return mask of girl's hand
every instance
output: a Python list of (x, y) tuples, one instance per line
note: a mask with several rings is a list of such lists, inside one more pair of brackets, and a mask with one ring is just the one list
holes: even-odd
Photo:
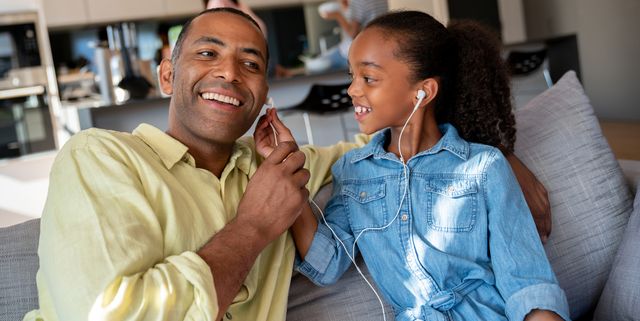
[[(267, 158), (275, 148), (278, 143), (287, 141), (295, 143), (295, 140), (291, 132), (281, 121), (277, 115), (275, 108), (268, 108), (266, 114), (260, 117), (254, 133), (254, 139), (256, 146), (256, 150), (262, 157)], [(275, 130), (275, 136), (274, 133), (274, 128)]]

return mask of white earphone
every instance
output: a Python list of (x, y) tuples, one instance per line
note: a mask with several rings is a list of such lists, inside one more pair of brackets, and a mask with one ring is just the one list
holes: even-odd
[(426, 92), (423, 90), (421, 89), (417, 91), (417, 93), (416, 97), (418, 100), (414, 108), (414, 111), (419, 108), (420, 105), (422, 101), (426, 96)]

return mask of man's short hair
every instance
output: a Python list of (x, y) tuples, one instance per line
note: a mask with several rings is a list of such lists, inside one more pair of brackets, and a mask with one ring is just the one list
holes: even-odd
[[(197, 15), (191, 18), (184, 24), (182, 29), (179, 34), (172, 52), (171, 59), (172, 64), (175, 65), (178, 58), (181, 53), (181, 48), (188, 33), (191, 25), (194, 20), (199, 17), (206, 14), (213, 13), (222, 12), (226, 12), (240, 16), (244, 18), (256, 26), (258, 30), (262, 31), (260, 27), (256, 21), (249, 15), (235, 8), (223, 7), (204, 10)], [(265, 38), (266, 56), (266, 62), (268, 63), (269, 59), (269, 55), (268, 44)], [(266, 73), (267, 68), (265, 68)]]

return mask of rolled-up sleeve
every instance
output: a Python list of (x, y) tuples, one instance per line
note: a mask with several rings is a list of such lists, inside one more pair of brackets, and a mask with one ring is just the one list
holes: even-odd
[[(297, 270), (306, 276), (317, 285), (324, 286), (335, 283), (349, 267), (351, 263), (350, 256), (355, 257), (357, 254), (357, 247), (355, 253), (351, 253), (354, 238), (349, 223), (348, 217), (340, 194), (341, 188), (340, 181), (335, 178), (340, 177), (340, 172), (345, 158), (341, 158), (333, 167), (334, 183), (332, 196), (324, 211), (324, 214), (327, 224), (321, 219), (308, 252), (303, 261), (296, 257), (296, 266)], [(340, 241), (336, 239), (331, 230), (335, 232)], [(344, 247), (350, 250), (348, 254)]]
[(87, 136), (80, 135), (65, 146), (53, 166), (48, 197), (43, 214), (39, 252), (40, 268), (37, 276), (40, 296), (40, 311), (46, 320), (213, 320), (218, 313), (217, 300), (212, 274), (206, 263), (195, 252), (187, 251), (171, 255), (165, 255), (164, 216), (157, 210), (160, 205), (151, 203), (138, 173), (133, 172), (125, 157), (116, 157), (98, 142), (87, 143)]
[(535, 309), (549, 310), (554, 312), (566, 320), (570, 320), (567, 300), (563, 290), (559, 286), (536, 230), (534, 222), (519, 185), (508, 163), (502, 154), (496, 150), (489, 158), (485, 173), (486, 184), (485, 195), (489, 220), (489, 242), (492, 264), (495, 274), (497, 287), (506, 302), (506, 313), (509, 320), (523, 320), (528, 313)]

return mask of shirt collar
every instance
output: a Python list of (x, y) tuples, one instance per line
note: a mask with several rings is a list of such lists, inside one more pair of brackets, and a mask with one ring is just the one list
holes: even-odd
[[(448, 123), (445, 124), (439, 125), (439, 128), (443, 135), (439, 141), (434, 146), (427, 150), (421, 152), (414, 156), (419, 156), (439, 153), (440, 151), (447, 150), (465, 161), (468, 157), (469, 153), (469, 143), (460, 137), (455, 127)], [(391, 135), (391, 129), (386, 128), (375, 135), (367, 145), (356, 151), (351, 159), (351, 164), (372, 156), (375, 158), (389, 158), (389, 153), (384, 148)]]
[(157, 128), (151, 125), (142, 123), (133, 132), (133, 134), (141, 139), (158, 155), (166, 168), (171, 169), (175, 164), (181, 160), (195, 164), (193, 157), (187, 153), (188, 147), (169, 135)]
[[(160, 158), (166, 168), (171, 169), (177, 162), (182, 161), (196, 167), (195, 160), (188, 152), (188, 147), (169, 135), (157, 128), (151, 125), (142, 123), (133, 131), (133, 135), (137, 136), (153, 150)], [(249, 142), (241, 139), (234, 145), (232, 154), (227, 164), (227, 167), (236, 167), (242, 171), (245, 175), (250, 175), (252, 171), (253, 155)]]

